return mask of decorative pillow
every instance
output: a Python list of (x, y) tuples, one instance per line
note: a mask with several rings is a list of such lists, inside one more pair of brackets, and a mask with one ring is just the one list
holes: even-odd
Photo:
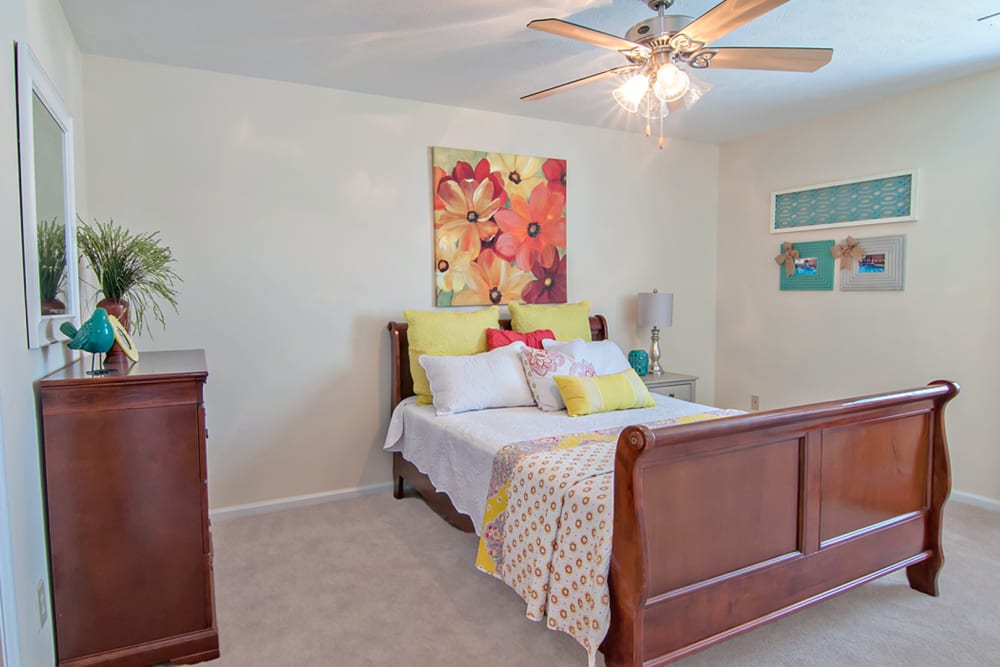
[(473, 311), (436, 311), (404, 310), (403, 314), (409, 326), (407, 332), (410, 368), (413, 381), (413, 389), (419, 405), (428, 405), (432, 403), (431, 392), (425, 372), (419, 361), (420, 355), (467, 355), (487, 352), (486, 329), (499, 327), (499, 310), (495, 305), (484, 309)]
[(533, 396), (539, 408), (544, 411), (554, 411), (563, 409), (565, 405), (553, 378), (557, 375), (596, 375), (592, 364), (585, 359), (570, 357), (558, 351), (538, 350), (524, 346), (520, 351), (524, 374)]
[(578, 339), (573, 341), (563, 342), (552, 340), (543, 340), (542, 345), (545, 350), (560, 352), (565, 355), (575, 358), (586, 359), (592, 364), (597, 375), (604, 375), (620, 372), (632, 368), (626, 356), (615, 342), (608, 340), (587, 342)]
[(528, 332), (540, 329), (549, 329), (553, 331), (557, 340), (566, 341), (575, 339), (592, 340), (589, 320), (590, 304), (586, 299), (576, 304), (545, 305), (513, 303), (509, 304), (512, 328), (516, 332)]
[(620, 373), (587, 377), (556, 375), (554, 380), (565, 403), (568, 415), (572, 417), (610, 411), (652, 407), (656, 404), (645, 384), (632, 368)]
[(537, 349), (543, 349), (543, 339), (555, 339), (555, 335), (551, 330), (545, 329), (524, 333), (501, 329), (489, 328), (486, 333), (488, 349), (491, 350), (517, 342), (522, 342), (529, 347)]
[(433, 404), (438, 415), (444, 415), (481, 409), (535, 405), (535, 401), (527, 382), (521, 363), (520, 350), (525, 347), (524, 343), (516, 342), (495, 350), (478, 354), (461, 356), (443, 356), (421, 355), (418, 361), (426, 372), (433, 398)]

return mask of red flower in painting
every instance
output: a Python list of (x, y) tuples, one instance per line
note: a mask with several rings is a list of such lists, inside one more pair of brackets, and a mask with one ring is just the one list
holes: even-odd
[(542, 169), (547, 181), (550, 191), (562, 193), (565, 198), (566, 191), (566, 160), (558, 159), (547, 159), (543, 165)]
[(452, 171), (451, 176), (455, 181), (472, 180), (477, 187), (484, 180), (489, 179), (494, 187), (493, 196), (505, 203), (507, 196), (504, 187), (503, 177), (499, 171), (491, 171), (491, 166), (489, 162), (486, 158), (482, 158), (474, 169), (468, 162), (462, 161), (457, 161)]
[(541, 183), (532, 190), (529, 201), (516, 194), (510, 197), (511, 209), (502, 209), (496, 212), (495, 218), (502, 232), (496, 242), (496, 250), (502, 256), (515, 258), (516, 265), (527, 271), (537, 262), (542, 260), (548, 247), (564, 248), (566, 244), (566, 223), (564, 215), (565, 198), (563, 194), (550, 191), (546, 183)]
[(547, 249), (542, 260), (533, 264), (532, 271), (536, 279), (527, 285), (522, 293), (522, 299), (527, 303), (565, 303), (567, 299), (567, 276), (566, 255), (560, 258), (554, 248), (550, 246), (551, 252)]

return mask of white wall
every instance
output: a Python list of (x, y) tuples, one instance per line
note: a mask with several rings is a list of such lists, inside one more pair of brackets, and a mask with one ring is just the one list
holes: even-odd
[(25, 323), (15, 93), (14, 41), (27, 41), (69, 108), (76, 126), (75, 153), (78, 161), (76, 185), (78, 210), (85, 207), (81, 55), (57, 0), (6, 0), (0, 4), (0, 150), (0, 279), (0, 310), (5, 316), (5, 326), (0, 327), (0, 396), (3, 406), (2, 440), (11, 524), (16, 616), (5, 615), (4, 622), (16, 630), (20, 651), (20, 664), (35, 667), (54, 663), (50, 621), (44, 628), (39, 627), (35, 587), (38, 580), (48, 580), (39, 462), (38, 437), (33, 381), (59, 367), (71, 358), (61, 344), (38, 350), (28, 350)]
[(403, 308), (431, 308), (433, 279), (429, 146), (437, 145), (561, 157), (568, 159), (569, 299), (590, 298), (593, 310), (609, 316), (614, 339), (626, 349), (649, 345), (634, 330), (634, 294), (657, 287), (675, 293), (675, 325), (664, 333), (664, 358), (668, 368), (700, 375), (699, 398), (710, 402), (714, 393), (715, 266), (718, 148), (672, 141), (662, 154), (643, 136), (292, 84), (89, 56), (84, 59), (90, 211), (136, 230), (159, 230), (178, 258), (177, 270), (184, 280), (178, 315), (169, 316), (166, 330), (138, 340), (139, 350), (205, 347), (210, 368), (207, 396), (210, 504), (219, 507), (388, 482), (391, 458), (380, 449), (388, 416), (388, 319), (400, 319)]
[[(1000, 365), (1000, 273), (996, 269), (1000, 247), (1000, 208), (996, 194), (1000, 160), (1000, 71), (992, 71), (721, 147), (718, 265), (717, 401), (747, 408), (750, 394), (760, 394), (762, 408), (922, 385), (938, 377), (957, 380), (963, 391), (947, 410), (955, 489), (1000, 500), (1000, 412), (997, 408)], [(775, 190), (913, 168), (919, 168), (919, 221), (775, 235), (769, 234), (769, 196)], [(782, 241), (843, 240), (847, 234), (864, 237), (906, 233), (905, 292), (779, 292), (779, 270), (773, 259)]]

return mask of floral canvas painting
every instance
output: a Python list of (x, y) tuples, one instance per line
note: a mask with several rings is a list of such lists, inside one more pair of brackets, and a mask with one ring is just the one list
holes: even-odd
[(436, 306), (494, 305), (514, 302), (537, 303), (563, 303), (567, 302), (566, 203), (566, 161), (562, 159), (435, 147), (432, 151), (436, 295)]

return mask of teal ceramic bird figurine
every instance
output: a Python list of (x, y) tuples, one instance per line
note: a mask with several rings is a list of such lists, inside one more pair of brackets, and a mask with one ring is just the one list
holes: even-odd
[(60, 325), (60, 331), (68, 337), (67, 346), (71, 349), (78, 349), (93, 353), (91, 374), (101, 374), (111, 372), (103, 369), (94, 371), (94, 362), (96, 355), (107, 353), (115, 343), (114, 332), (106, 310), (98, 306), (92, 316), (77, 329), (71, 322), (65, 322)]

